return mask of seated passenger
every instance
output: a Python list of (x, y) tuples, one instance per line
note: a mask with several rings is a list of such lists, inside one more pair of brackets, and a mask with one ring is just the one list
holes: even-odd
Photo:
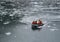
[(32, 24), (37, 24), (37, 21), (33, 21)]
[(41, 20), (38, 20), (37, 23), (39, 26), (42, 26), (43, 24)]

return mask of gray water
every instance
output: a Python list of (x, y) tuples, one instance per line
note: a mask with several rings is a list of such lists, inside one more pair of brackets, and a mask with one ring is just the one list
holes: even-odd
[[(19, 20), (19, 22), (14, 22), (10, 24), (5, 25), (1, 24), (0, 27), (0, 42), (60, 42), (60, 32), (59, 34), (60, 30), (60, 10), (57, 11), (56, 9), (60, 8), (59, 7), (55, 7), (49, 6), (50, 7), (42, 5), (44, 3), (42, 2), (38, 2), (34, 1), (36, 2), (31, 2), (29, 5), (29, 6), (22, 8), (21, 12), (18, 8), (18, 10), (19, 11), (15, 10), (17, 11), (14, 11), (18, 13), (18, 11), (20, 12), (25, 15), (22, 19), (23, 20)], [(37, 19), (41, 19), (45, 25), (41, 27), (43, 28), (39, 31), (40, 30), (33, 31), (31, 28), (31, 22), (34, 20), (39, 20)], [(55, 9), (55, 10), (54, 11), (54, 9)]]

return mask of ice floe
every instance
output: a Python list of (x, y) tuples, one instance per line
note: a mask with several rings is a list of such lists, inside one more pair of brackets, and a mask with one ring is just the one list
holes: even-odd
[(59, 29), (50, 29), (50, 31), (57, 31)]
[(11, 36), (11, 32), (6, 32), (5, 35), (9, 36), (10, 34)]

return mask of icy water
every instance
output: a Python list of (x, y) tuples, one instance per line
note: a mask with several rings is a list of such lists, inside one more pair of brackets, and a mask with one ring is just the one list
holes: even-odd
[[(42, 5), (41, 6), (42, 2), (31, 2), (29, 6), (23, 8), (23, 10), (21, 10), (21, 13), (25, 15), (22, 19), (23, 20), (19, 20), (19, 22), (14, 22), (10, 24), (6, 25), (2, 25), (1, 23), (0, 27), (0, 42), (60, 42), (60, 11), (54, 10), (52, 9), (56, 9), (59, 7), (50, 7), (52, 6), (48, 7)], [(44, 25), (40, 31), (39, 30), (33, 31), (31, 28), (31, 22), (34, 20), (39, 20), (37, 19), (41, 19), (45, 25)]]

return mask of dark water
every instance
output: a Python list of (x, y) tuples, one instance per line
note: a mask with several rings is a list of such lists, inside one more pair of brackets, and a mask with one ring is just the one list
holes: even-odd
[[(15, 13), (19, 13), (19, 12), (25, 15), (22, 19), (23, 20), (19, 20), (19, 22), (14, 22), (7, 25), (0, 24), (0, 42), (60, 42), (60, 12), (58, 11), (53, 10), (59, 7), (53, 7), (51, 6), (47, 7), (49, 6), (45, 6), (41, 5), (44, 3), (42, 2), (38, 2), (34, 1), (36, 2), (31, 2), (29, 6), (25, 7), (24, 7), (20, 10), (21, 9), (15, 10)], [(33, 31), (31, 28), (31, 22), (34, 20), (39, 20), (37, 19), (41, 19), (45, 25), (44, 25), (40, 31), (39, 30)]]

